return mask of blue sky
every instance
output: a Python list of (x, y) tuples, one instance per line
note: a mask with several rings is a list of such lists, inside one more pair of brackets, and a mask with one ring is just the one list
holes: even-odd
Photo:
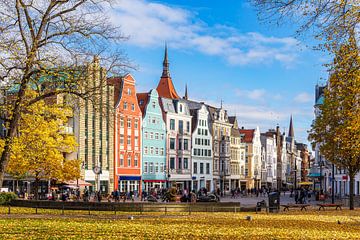
[(137, 92), (144, 92), (156, 87), (161, 75), (165, 41), (167, 42), (169, 51), (170, 73), (178, 93), (182, 96), (187, 83), (190, 99), (203, 101), (218, 107), (222, 99), (231, 116), (237, 114), (239, 125), (248, 128), (259, 126), (262, 132), (279, 124), (282, 130), (287, 132), (290, 115), (293, 115), (296, 139), (300, 142), (307, 142), (307, 132), (313, 119), (314, 89), (316, 84), (327, 76), (324, 66), (326, 56), (306, 46), (314, 44), (311, 37), (294, 38), (295, 27), (290, 23), (279, 26), (260, 23), (252, 6), (245, 0), (210, 1), (206, 0), (171, 0), (163, 1), (141, 0), (120, 0), (108, 13), (111, 21), (121, 27), (122, 32), (130, 38), (121, 46), (136, 67), (132, 73), (137, 82)]

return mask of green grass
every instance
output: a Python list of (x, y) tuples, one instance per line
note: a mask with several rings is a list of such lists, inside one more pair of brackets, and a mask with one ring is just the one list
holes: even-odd
[[(33, 214), (36, 210), (25, 208), (12, 208), (12, 214), (6, 215), (7, 208), (0, 207), (0, 239), (188, 239), (291, 239), (360, 239), (360, 211), (327, 211), (323, 212), (311, 211), (306, 212), (294, 211), (276, 214), (234, 213), (197, 213), (178, 215), (174, 213), (166, 216), (162, 213), (147, 213), (143, 215), (128, 213), (119, 213), (115, 217), (113, 212), (94, 212), (89, 217), (87, 211), (65, 211), (65, 215), (61, 215), (61, 210), (39, 210), (37, 215)], [(252, 221), (244, 220), (247, 215), (254, 217)], [(134, 215), (134, 220), (128, 220), (127, 215)]]

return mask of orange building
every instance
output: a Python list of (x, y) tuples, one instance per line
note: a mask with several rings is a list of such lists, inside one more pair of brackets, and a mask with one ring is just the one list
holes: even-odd
[(109, 79), (109, 83), (115, 85), (115, 115), (114, 132), (115, 138), (114, 157), (115, 161), (114, 166), (114, 176), (115, 182), (114, 184), (115, 188), (122, 192), (128, 192), (132, 191), (139, 194), (141, 190), (141, 132), (142, 114), (137, 99), (135, 85), (135, 79), (129, 74), (122, 77), (118, 77)]

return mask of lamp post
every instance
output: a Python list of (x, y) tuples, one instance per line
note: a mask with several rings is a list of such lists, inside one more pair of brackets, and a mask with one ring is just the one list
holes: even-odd
[(323, 182), (322, 179), (323, 181), (322, 172), (322, 168), (324, 165), (323, 159), (322, 161), (321, 158), (319, 163), (320, 169), (320, 191), (322, 194), (323, 190)]
[(332, 164), (332, 204), (336, 203), (335, 202), (335, 175), (334, 177), (335, 170), (335, 166), (336, 165)]

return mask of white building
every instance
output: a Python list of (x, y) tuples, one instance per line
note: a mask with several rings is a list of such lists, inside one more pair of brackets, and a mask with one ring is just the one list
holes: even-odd
[(201, 188), (205, 188), (209, 191), (214, 191), (213, 178), (213, 162), (212, 141), (213, 141), (210, 129), (209, 118), (209, 113), (205, 104), (192, 101), (187, 101), (192, 117), (192, 172), (192, 190), (200, 190)]
[(267, 187), (276, 188), (277, 186), (277, 153), (276, 134), (274, 130), (269, 130), (268, 132), (264, 133), (261, 134), (261, 139), (263, 154), (263, 160), (262, 158), (264, 168), (262, 169), (263, 175), (263, 179), (262, 180), (264, 184), (266, 181), (266, 185)]

